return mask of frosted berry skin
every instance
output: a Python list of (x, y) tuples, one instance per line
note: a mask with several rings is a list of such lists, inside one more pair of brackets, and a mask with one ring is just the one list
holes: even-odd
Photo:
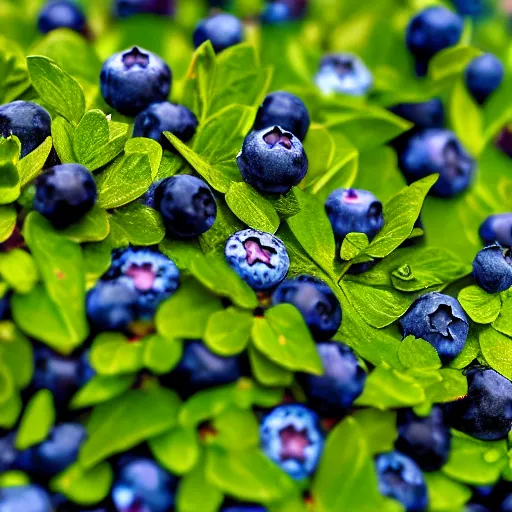
[(100, 86), (102, 95), (107, 104), (120, 113), (129, 116), (135, 116), (147, 108), (153, 103), (166, 101), (170, 93), (172, 76), (170, 68), (163, 59), (153, 53), (135, 46), (132, 48), (112, 55), (103, 65), (100, 76)]
[(292, 133), (278, 126), (250, 132), (246, 137), (241, 151), (237, 157), (237, 164), (243, 179), (257, 190), (263, 193), (276, 194), (285, 194), (295, 185), (299, 184), (306, 175), (308, 168), (308, 160), (301, 141)]
[(467, 67), (465, 73), (465, 82), (468, 89), (475, 100), (481, 105), (485, 103), (487, 99), (502, 83), (504, 76), (504, 67), (500, 60), (493, 54), (487, 53), (474, 58)]
[(116, 0), (115, 5), (115, 15), (120, 18), (125, 18), (140, 14), (154, 14), (158, 15), (169, 16), (174, 13), (175, 5), (175, 0)]
[(328, 55), (323, 58), (320, 64), (319, 70), (315, 77), (315, 82), (321, 92), (325, 94), (336, 93), (354, 96), (363, 96), (369, 92), (373, 85), (373, 77), (370, 71), (359, 57), (349, 53), (341, 53)]
[(45, 490), (38, 486), (34, 485), (27, 485), (18, 487), (4, 487), (0, 489), (0, 512), (53, 512), (53, 508), (50, 497)]
[(215, 52), (218, 53), (229, 47), (233, 46), (242, 42), (244, 37), (243, 25), (239, 19), (229, 14), (221, 13), (205, 19), (199, 22), (193, 34), (193, 42), (196, 49), (206, 41), (210, 40)]
[(328, 197), (325, 204), (325, 209), (331, 223), (335, 237), (341, 243), (348, 233), (357, 232), (366, 234), (370, 242), (382, 228), (384, 224), (383, 207), (381, 202), (369, 191), (358, 189), (335, 189)]
[(324, 444), (324, 438), (320, 428), (318, 415), (310, 409), (302, 405), (296, 404), (287, 404), (276, 407), (264, 417), (260, 425), (261, 448), (265, 455), (279, 466), (294, 479), (301, 480), (313, 474), (317, 467), (321, 456)]
[(416, 129), (423, 128), (441, 128), (444, 126), (445, 118), (444, 106), (439, 98), (435, 98), (424, 102), (408, 103), (398, 104), (390, 108), (390, 111), (414, 124)]
[(48, 112), (42, 107), (32, 102), (23, 101), (19, 100), (0, 106), (0, 135), (6, 138), (14, 134), (21, 141), (21, 158), (30, 153), (43, 143), (47, 137), (51, 136), (51, 118)]
[(166, 131), (171, 133), (186, 143), (194, 136), (198, 125), (198, 121), (195, 115), (186, 107), (168, 102), (162, 102), (153, 104), (136, 116), (133, 132), (133, 137), (143, 137), (152, 139), (158, 142), (166, 149), (171, 149), (171, 145), (167, 139), (162, 133)]
[(476, 283), (485, 291), (492, 294), (505, 291), (512, 287), (512, 248), (504, 248), (497, 244), (486, 247), (479, 251), (473, 262), (473, 277)]
[(84, 14), (75, 1), (66, 0), (60, 1), (51, 0), (41, 9), (38, 20), (38, 29), (44, 34), (59, 28), (66, 28), (82, 34), (86, 33), (86, 19)]
[(310, 125), (310, 118), (308, 110), (306, 106), (302, 100), (293, 94), (283, 91), (277, 91), (266, 96), (257, 113), (254, 129), (259, 130), (278, 125), (284, 130), (293, 133), (300, 141), (304, 141)]
[(504, 247), (512, 247), (512, 212), (506, 213), (492, 215), (486, 218), (479, 228), (479, 234), (485, 245), (490, 245), (497, 243)]
[(314, 339), (318, 341), (330, 339), (338, 330), (341, 324), (342, 313), (340, 303), (328, 285), (319, 279), (307, 275), (303, 275), (292, 279), (288, 279), (282, 282), (274, 292), (272, 296), (272, 303), (276, 305), (284, 303), (288, 303), (294, 305), (301, 313)]
[(428, 505), (428, 498), (427, 489), (422, 471), (414, 461), (408, 457), (396, 451), (386, 453), (376, 456), (376, 467), (379, 490), (382, 495), (392, 498), (400, 502), (405, 508), (406, 512), (425, 512)]
[(273, 289), (285, 278), (289, 268), (290, 260), (283, 242), (271, 234), (252, 229), (245, 229), (234, 234), (227, 241), (225, 247), (225, 255), (228, 263), (243, 280), (254, 290), (261, 291)]
[(410, 183), (435, 173), (439, 173), (439, 180), (432, 186), (431, 193), (436, 196), (449, 198), (461, 193), (469, 187), (474, 177), (476, 169), (476, 163), (473, 157), (467, 152), (453, 132), (442, 129), (427, 129), (412, 136), (405, 148), (399, 155), (399, 165), (406, 179)]
[(366, 380), (367, 374), (352, 349), (342, 343), (334, 342), (321, 342), (316, 345), (321, 358), (324, 371), (323, 375), (317, 376), (310, 374), (300, 374), (298, 379), (307, 398), (309, 406), (323, 416), (337, 418), (345, 415), (352, 406), (357, 397), (362, 394)]
[(417, 299), (399, 321), (400, 326), (404, 337), (411, 335), (429, 342), (435, 349), (443, 362), (449, 362), (460, 354), (466, 342), (469, 330), (468, 320), (458, 300), (450, 296), (436, 292), (432, 292), (423, 295)]
[(46, 218), (58, 229), (64, 228), (78, 221), (90, 211), (96, 202), (97, 198), (97, 191), (96, 184), (92, 175), (87, 168), (78, 164), (63, 164), (52, 167), (38, 176), (35, 182), (36, 191), (33, 205), (35, 210)]

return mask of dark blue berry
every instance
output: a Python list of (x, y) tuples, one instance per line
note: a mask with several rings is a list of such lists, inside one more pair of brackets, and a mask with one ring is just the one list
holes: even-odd
[(35, 183), (36, 192), (33, 205), (35, 210), (48, 219), (58, 229), (64, 228), (78, 221), (91, 210), (97, 200), (97, 190), (95, 181), (88, 169), (78, 164), (63, 164), (52, 167), (38, 176)]
[(373, 79), (372, 74), (360, 58), (350, 53), (342, 53), (328, 55), (323, 58), (315, 78), (316, 85), (324, 94), (337, 93), (355, 96), (362, 96), (368, 93), (373, 85)]
[(268, 509), (258, 505), (236, 504), (238, 505), (233, 505), (226, 507), (221, 510), (221, 512), (268, 512)]
[(489, 12), (489, 4), (488, 0), (453, 0), (453, 3), (459, 14), (463, 16), (470, 16), (476, 18), (483, 16)]
[(369, 191), (357, 189), (335, 189), (328, 197), (325, 204), (325, 209), (331, 223), (336, 239), (341, 242), (349, 232), (357, 232), (366, 234), (370, 242), (382, 228), (384, 224), (383, 209), (382, 203)]
[(285, 303), (293, 304), (301, 313), (315, 340), (328, 340), (335, 334), (341, 325), (342, 311), (338, 300), (328, 285), (319, 279), (309, 276), (305, 275), (283, 281), (274, 292), (272, 298), (272, 303), (275, 305)]
[(6, 472), (12, 469), (18, 457), (18, 452), (16, 448), (15, 449), (16, 433), (14, 432), (10, 432), (0, 438), (0, 473)]
[(423, 474), (420, 469), (412, 459), (398, 452), (394, 451), (378, 455), (376, 459), (376, 467), (380, 494), (398, 500), (405, 508), (406, 512), (423, 512), (427, 509), (428, 503), (428, 499), (427, 490)]
[(14, 134), (21, 141), (21, 156), (22, 158), (33, 151), (44, 142), (47, 137), (51, 136), (51, 117), (45, 109), (38, 105), (32, 102), (22, 101), (16, 101), (0, 106), (0, 135), (6, 138)]
[(281, 194), (287, 193), (293, 185), (298, 185), (306, 175), (308, 168), (308, 160), (301, 141), (292, 133), (278, 126), (250, 132), (246, 137), (241, 151), (237, 157), (238, 167), (244, 180), (256, 189), (262, 193)]
[(288, 404), (276, 407), (264, 417), (260, 425), (260, 431), (261, 447), (266, 456), (277, 464), (294, 479), (301, 480), (313, 474), (317, 467), (323, 450), (324, 438), (319, 423), (319, 417), (315, 412), (300, 404)]
[(500, 60), (492, 54), (486, 53), (473, 59), (466, 68), (465, 75), (466, 86), (478, 104), (483, 104), (492, 93), (499, 87), (503, 80), (504, 76), (504, 67)]
[(442, 293), (432, 292), (420, 296), (399, 321), (404, 337), (411, 335), (429, 342), (435, 349), (443, 362), (451, 361), (461, 352), (466, 342), (469, 330), (468, 320), (458, 300)]
[(136, 116), (134, 126), (133, 137), (143, 137), (152, 139), (157, 141), (167, 149), (171, 149), (172, 147), (167, 139), (162, 133), (166, 131), (170, 132), (181, 140), (185, 142), (189, 141), (195, 134), (198, 123), (196, 116), (186, 107), (168, 102), (162, 102), (153, 104)]
[(290, 9), (286, 4), (278, 1), (274, 2), (268, 2), (265, 7), (261, 15), (261, 21), (265, 24), (271, 25), (275, 25), (288, 22), (294, 19), (294, 18)]
[(164, 179), (153, 190), (153, 205), (160, 213), (168, 233), (173, 237), (182, 239), (195, 238), (209, 230), (215, 222), (217, 214), (217, 207), (214, 195), (205, 181), (194, 176), (183, 174)]
[(425, 471), (437, 471), (447, 462), (451, 446), (451, 434), (450, 429), (445, 420), (443, 409), (435, 406), (427, 417), (419, 417), (411, 409), (405, 409), (398, 411), (397, 425), (398, 427), (398, 439), (396, 440), (395, 447), (398, 451), (410, 457)]
[(35, 485), (26, 485), (18, 487), (6, 487), (0, 488), (0, 512), (53, 512), (53, 508), (50, 497), (45, 490)]
[(322, 361), (324, 372), (321, 376), (317, 376), (309, 374), (300, 374), (299, 381), (310, 406), (321, 414), (330, 417), (340, 417), (347, 413), (356, 399), (363, 391), (366, 379), (366, 373), (352, 349), (341, 343), (333, 341), (317, 343), (317, 348)]
[(414, 124), (416, 128), (420, 128), (424, 129), (429, 128), (443, 128), (445, 120), (444, 106), (439, 98), (435, 98), (430, 100), (422, 102), (398, 104), (390, 108), (390, 111)]
[(245, 229), (234, 234), (227, 241), (225, 247), (225, 255), (229, 264), (250, 287), (258, 291), (269, 290), (275, 287), (285, 278), (289, 268), (290, 260), (283, 242), (274, 235), (251, 229)]
[(300, 140), (304, 141), (310, 125), (310, 118), (308, 110), (306, 106), (302, 100), (293, 94), (283, 91), (279, 91), (267, 95), (263, 103), (258, 110), (254, 126), (254, 130), (260, 130), (278, 125), (284, 130), (291, 132)]
[(215, 52), (218, 53), (229, 47), (233, 46), (242, 42), (244, 38), (243, 26), (239, 19), (229, 14), (221, 13), (210, 17), (199, 22), (193, 34), (193, 41), (196, 48), (209, 39)]
[(0, 298), (0, 320), (4, 320), (5, 319), (9, 316), (10, 307), (9, 298), (9, 294), (7, 293)]
[(41, 9), (38, 20), (38, 29), (44, 34), (59, 28), (66, 28), (84, 34), (86, 31), (86, 19), (84, 14), (75, 1), (67, 0), (51, 0)]
[(130, 17), (139, 14), (154, 14), (158, 15), (169, 16), (174, 13), (175, 5), (175, 0), (116, 0), (115, 7), (115, 12), (118, 17), (123, 18)]
[(468, 391), (467, 395), (445, 406), (448, 421), (452, 427), (476, 438), (483, 440), (496, 440), (505, 438), (512, 427), (512, 382), (495, 371), (481, 367), (473, 367), (466, 371), (468, 383)]
[(131, 49), (112, 55), (103, 65), (100, 77), (101, 92), (106, 103), (123, 115), (135, 116), (154, 103), (166, 101), (170, 92), (172, 75), (169, 67), (163, 59), (151, 52), (135, 46)]
[(486, 247), (479, 251), (473, 262), (473, 277), (476, 283), (484, 290), (489, 293), (497, 293), (505, 291), (512, 287), (512, 248), (504, 248), (497, 244)]
[(432, 188), (431, 193), (440, 197), (452, 197), (466, 190), (472, 182), (476, 168), (476, 163), (472, 156), (466, 151), (454, 133), (448, 130), (440, 129), (427, 129), (416, 134), (410, 138), (404, 150), (399, 156), (399, 165), (407, 181), (411, 183), (434, 173), (439, 173), (439, 178)]
[(505, 247), (512, 247), (512, 212), (508, 213), (503, 213), (489, 216), (481, 225), (479, 229), (479, 234), (485, 245), (490, 245), (497, 243)]

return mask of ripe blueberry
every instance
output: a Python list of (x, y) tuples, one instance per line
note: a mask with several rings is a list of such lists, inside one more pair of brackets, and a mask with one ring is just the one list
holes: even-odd
[(309, 276), (303, 275), (293, 279), (289, 279), (282, 282), (274, 292), (272, 298), (272, 303), (275, 305), (285, 303), (293, 304), (301, 313), (315, 340), (328, 340), (335, 334), (340, 327), (342, 315), (341, 307), (338, 300), (330, 288), (322, 280)]
[(301, 141), (292, 133), (278, 126), (250, 132), (246, 137), (241, 151), (237, 157), (237, 163), (243, 179), (257, 190), (263, 193), (280, 194), (285, 194), (295, 185), (299, 184), (306, 175), (308, 168), (308, 160)]
[(466, 342), (469, 330), (469, 324), (466, 316), (458, 300), (450, 296), (435, 292), (430, 292), (419, 297), (399, 321), (404, 337), (411, 335), (429, 342), (437, 351), (439, 356), (444, 363), (450, 361), (460, 354)]
[(330, 417), (340, 417), (347, 413), (356, 399), (363, 391), (366, 379), (366, 373), (352, 349), (342, 343), (334, 342), (321, 342), (316, 345), (324, 367), (324, 374), (320, 376), (308, 374), (300, 374), (299, 380), (310, 406), (321, 414)]
[(21, 156), (22, 158), (33, 151), (44, 142), (47, 137), (51, 136), (51, 117), (45, 109), (35, 103), (24, 101), (16, 101), (0, 106), (0, 135), (6, 138), (14, 134), (21, 141)]
[(245, 229), (234, 234), (227, 241), (225, 247), (225, 255), (228, 263), (251, 288), (258, 291), (269, 290), (275, 287), (285, 278), (289, 268), (290, 260), (283, 242), (273, 235), (252, 229)]
[(354, 96), (362, 96), (368, 93), (373, 85), (373, 79), (372, 74), (360, 58), (350, 53), (341, 53), (328, 55), (323, 58), (315, 78), (316, 85), (324, 94), (335, 93), (339, 93)]
[(133, 137), (146, 137), (158, 141), (161, 145), (167, 149), (171, 149), (171, 145), (167, 139), (162, 133), (166, 131), (170, 132), (181, 140), (185, 142), (189, 141), (195, 134), (198, 123), (196, 116), (190, 110), (184, 106), (175, 104), (165, 101), (160, 103), (155, 103), (151, 105), (145, 110), (138, 114), (135, 120), (133, 133)]
[(39, 30), (44, 34), (59, 28), (66, 28), (84, 34), (86, 31), (86, 19), (84, 14), (75, 1), (66, 0), (51, 0), (43, 7), (39, 14), (38, 23)]
[(416, 128), (426, 129), (427, 128), (443, 128), (445, 119), (444, 106), (439, 98), (435, 98), (427, 101), (411, 103), (406, 103), (398, 104), (390, 108), (390, 111), (414, 124)]
[(239, 19), (234, 16), (229, 14), (221, 13), (202, 20), (196, 27), (193, 36), (194, 46), (197, 48), (209, 39), (215, 52), (218, 53), (229, 47), (233, 46), (242, 42), (244, 37), (243, 26)]
[(254, 126), (254, 130), (260, 130), (277, 125), (295, 135), (299, 140), (303, 141), (306, 135), (310, 125), (310, 117), (306, 106), (300, 98), (290, 93), (283, 91), (277, 91), (266, 96), (263, 103), (258, 110)]
[(500, 60), (492, 54), (487, 53), (474, 58), (469, 64), (465, 72), (465, 76), (466, 86), (478, 104), (483, 104), (492, 93), (499, 87), (503, 80), (504, 76), (504, 67)]
[(376, 467), (378, 480), (379, 490), (382, 495), (392, 498), (400, 502), (405, 508), (406, 512), (424, 512), (428, 504), (428, 499), (427, 490), (423, 474), (421, 470), (412, 459), (398, 452), (394, 451), (378, 455), (376, 459)]
[(405, 148), (399, 155), (399, 165), (406, 179), (410, 183), (434, 173), (439, 173), (439, 178), (432, 188), (431, 193), (440, 197), (452, 197), (466, 190), (474, 177), (476, 166), (475, 160), (469, 155), (453, 132), (442, 129), (427, 129), (412, 136)]
[(226, 507), (221, 510), (221, 512), (268, 512), (268, 509), (258, 505), (238, 504), (237, 505), (233, 505)]
[(490, 245), (497, 243), (506, 247), (512, 247), (512, 212), (499, 214), (489, 216), (481, 225), (479, 229), (479, 234), (485, 245)]
[(19, 453), (15, 447), (16, 436), (16, 432), (8, 432), (7, 434), (0, 438), (0, 473), (3, 473), (12, 469), (18, 457), (18, 453)]
[(276, 407), (264, 417), (260, 425), (261, 447), (266, 456), (277, 464), (294, 479), (301, 480), (313, 474), (317, 467), (323, 450), (324, 440), (319, 423), (319, 416), (314, 412), (301, 404), (287, 404)]
[(118, 17), (123, 18), (130, 17), (139, 14), (152, 14), (168, 16), (174, 14), (175, 4), (175, 0), (116, 0), (115, 8), (115, 12)]
[(453, 0), (453, 3), (458, 13), (463, 16), (470, 16), (474, 18), (478, 18), (486, 14), (489, 10), (488, 0)]
[(280, 1), (276, 1), (274, 2), (267, 2), (261, 15), (261, 19), (262, 23), (270, 25), (275, 25), (288, 22), (294, 19), (291, 12), (290, 8), (284, 3)]
[(53, 512), (53, 508), (50, 497), (45, 490), (38, 486), (34, 485), (27, 485), (16, 487), (6, 487), (0, 488), (0, 512)]
[(100, 86), (103, 97), (107, 104), (122, 114), (131, 116), (135, 116), (154, 103), (166, 101), (170, 92), (172, 75), (169, 66), (158, 56), (150, 52), (135, 46), (131, 49), (112, 55), (103, 65), (100, 76)]
[(36, 192), (33, 205), (35, 210), (45, 217), (58, 229), (64, 228), (81, 219), (95, 204), (97, 197), (97, 191), (96, 184), (92, 175), (87, 168), (78, 164), (63, 164), (52, 167), (38, 176), (35, 183)]
[(473, 278), (478, 285), (488, 293), (497, 293), (505, 291), (512, 287), (512, 248), (504, 248), (497, 244), (486, 247), (479, 251), (473, 262)]

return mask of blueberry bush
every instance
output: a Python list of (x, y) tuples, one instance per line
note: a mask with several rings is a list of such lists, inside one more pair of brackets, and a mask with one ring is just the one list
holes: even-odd
[(7, 512), (410, 512), (512, 511), (512, 137), (512, 26), (504, 2), (457, 0), (308, 0), (163, 0), (0, 0), (0, 510)]

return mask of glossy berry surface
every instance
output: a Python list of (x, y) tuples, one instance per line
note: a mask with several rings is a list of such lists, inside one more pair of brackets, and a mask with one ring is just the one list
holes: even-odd
[(447, 462), (451, 446), (451, 434), (450, 429), (445, 419), (443, 410), (439, 407), (433, 407), (429, 415), (425, 417), (418, 416), (410, 409), (405, 409), (399, 410), (397, 420), (398, 434), (398, 438), (395, 443), (395, 448), (400, 452), (410, 457), (425, 471), (437, 471)]
[(42, 9), (39, 14), (38, 23), (39, 30), (44, 34), (59, 28), (65, 28), (70, 29), (79, 33), (85, 33), (86, 29), (86, 19), (84, 14), (75, 1), (67, 0), (50, 0)]
[(311, 276), (302, 275), (292, 279), (288, 279), (282, 282), (274, 292), (272, 296), (272, 303), (276, 305), (284, 303), (288, 303), (293, 305), (299, 310), (303, 317), (315, 340), (328, 340), (335, 334), (341, 325), (342, 311), (338, 300), (327, 284), (320, 280)]
[(322, 342), (317, 344), (317, 349), (322, 361), (324, 371), (324, 375), (301, 374), (299, 380), (310, 406), (324, 416), (331, 417), (340, 417), (347, 413), (356, 399), (363, 391), (367, 374), (352, 349), (342, 343), (334, 341), (332, 342)]
[(296, 404), (289, 404), (276, 407), (264, 417), (260, 425), (261, 447), (266, 456), (277, 464), (294, 479), (300, 480), (312, 475), (316, 469), (320, 459), (324, 443), (324, 439), (319, 424), (319, 418), (315, 412), (302, 405)]
[(390, 108), (391, 112), (415, 124), (415, 128), (420, 128), (424, 129), (429, 128), (441, 128), (444, 126), (445, 118), (444, 105), (438, 97), (427, 101), (411, 103), (403, 103), (395, 105)]
[(443, 362), (451, 361), (461, 352), (465, 345), (469, 330), (469, 322), (458, 300), (450, 296), (436, 292), (430, 292), (419, 297), (399, 321), (404, 337), (411, 335), (429, 342), (435, 349)]
[(336, 239), (341, 242), (349, 232), (357, 232), (366, 234), (370, 242), (382, 228), (384, 224), (383, 207), (381, 202), (369, 191), (357, 189), (335, 189), (328, 197), (325, 203), (325, 209), (331, 223), (333, 230)]
[(377, 456), (375, 465), (376, 465), (379, 489), (382, 495), (395, 499), (402, 504), (407, 512), (425, 512), (428, 504), (428, 499), (427, 490), (423, 474), (420, 469), (414, 461), (405, 455), (395, 451), (382, 454)]
[(486, 218), (479, 228), (479, 234), (485, 245), (490, 245), (497, 243), (504, 247), (512, 247), (512, 212), (506, 213), (491, 215)]
[(147, 108), (153, 103), (166, 101), (170, 93), (172, 76), (170, 68), (163, 59), (153, 53), (135, 46), (132, 48), (112, 55), (103, 65), (100, 76), (100, 86), (103, 97), (107, 104), (123, 115), (135, 116)]
[(51, 118), (48, 112), (42, 107), (32, 102), (24, 101), (16, 101), (0, 106), (0, 135), (5, 138), (14, 135), (21, 141), (21, 158), (30, 153), (43, 143), (47, 137), (51, 136)]
[(133, 137), (143, 137), (152, 139), (157, 141), (168, 150), (171, 146), (169, 142), (162, 132), (170, 132), (181, 140), (185, 142), (189, 141), (194, 135), (197, 129), (198, 121), (195, 115), (187, 107), (167, 102), (162, 102), (153, 104), (136, 116), (134, 126)]
[(448, 421), (452, 427), (478, 439), (485, 440), (496, 440), (505, 438), (512, 427), (512, 382), (492, 369), (481, 367), (473, 367), (466, 371), (468, 383), (468, 391), (467, 395), (445, 406)]
[(257, 291), (264, 290), (269, 290), (275, 287), (285, 278), (289, 268), (290, 262), (288, 254), (282, 241), (274, 235), (251, 229), (245, 229), (234, 234), (227, 241), (225, 247), (225, 255), (228, 263), (243, 280), (252, 288)]
[(319, 70), (315, 77), (315, 82), (322, 93), (326, 94), (335, 93), (344, 94), (352, 96), (362, 96), (368, 93), (373, 85), (373, 77), (371, 72), (360, 58), (355, 55), (348, 53), (341, 53), (328, 55), (323, 58), (320, 64)]
[(96, 202), (97, 198), (97, 191), (96, 184), (92, 175), (87, 168), (78, 164), (63, 164), (52, 167), (38, 176), (35, 183), (36, 191), (33, 205), (34, 209), (50, 221), (58, 229), (66, 227), (78, 221), (90, 211)]
[(233, 46), (242, 42), (244, 37), (243, 25), (237, 17), (224, 13), (220, 13), (212, 16), (199, 22), (195, 29), (193, 36), (194, 46), (197, 48), (209, 39), (215, 52), (218, 53), (229, 47)]
[(139, 14), (152, 14), (168, 16), (174, 14), (175, 4), (175, 0), (116, 0), (115, 5), (115, 12), (117, 16), (121, 18), (130, 17)]
[(487, 99), (502, 83), (504, 76), (504, 67), (500, 60), (494, 54), (486, 53), (473, 59), (466, 68), (465, 75), (465, 79), (466, 85), (473, 97), (479, 104), (483, 104)]
[(292, 133), (278, 126), (250, 132), (246, 137), (241, 151), (237, 157), (237, 164), (243, 179), (257, 190), (263, 193), (276, 194), (285, 194), (295, 185), (299, 184), (306, 175), (308, 168), (308, 160), (301, 141)]
[(154, 206), (160, 213), (168, 233), (171, 237), (183, 239), (196, 238), (210, 229), (215, 222), (217, 214), (217, 207), (214, 195), (206, 182), (199, 178), (190, 175), (182, 174), (165, 179), (154, 188), (152, 201)]
[(512, 287), (512, 248), (504, 248), (496, 244), (487, 247), (478, 252), (473, 262), (473, 277), (475, 281), (482, 289), (491, 294), (505, 291)]
[(452, 197), (466, 190), (472, 182), (476, 168), (476, 163), (472, 156), (468, 153), (454, 133), (448, 130), (440, 129), (427, 129), (411, 137), (403, 152), (399, 156), (399, 165), (405, 177), (410, 183), (434, 173), (439, 173), (439, 180), (432, 186), (431, 193), (440, 197)]
[(53, 508), (50, 497), (47, 492), (40, 487), (35, 485), (27, 485), (18, 487), (4, 487), (0, 489), (0, 512), (53, 512)]

